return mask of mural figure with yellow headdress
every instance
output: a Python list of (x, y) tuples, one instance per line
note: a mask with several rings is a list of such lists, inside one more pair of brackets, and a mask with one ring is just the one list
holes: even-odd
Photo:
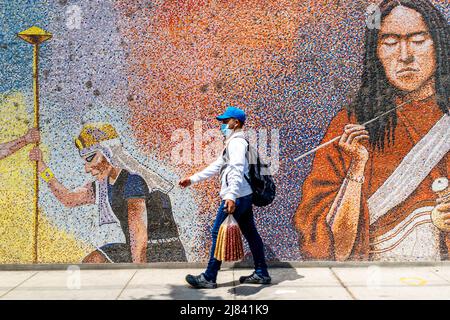
[(91, 204), (97, 204), (99, 215), (99, 225), (115, 223), (119, 224), (125, 236), (125, 243), (113, 243), (104, 245), (88, 255), (83, 259), (83, 263), (139, 263), (169, 261), (186, 261), (185, 251), (179, 237), (178, 229), (173, 217), (170, 198), (167, 194), (173, 187), (171, 183), (145, 167), (123, 149), (119, 136), (112, 125), (104, 123), (90, 123), (84, 125), (79, 136), (74, 140), (80, 155), (85, 160), (85, 171), (95, 177), (94, 181), (73, 190), (68, 189), (58, 181), (51, 170), (43, 160), (42, 153), (39, 148), (32, 149), (30, 153), (30, 160), (38, 162), (38, 169), (42, 179), (47, 182), (51, 191), (60, 202), (67, 207), (73, 207)]

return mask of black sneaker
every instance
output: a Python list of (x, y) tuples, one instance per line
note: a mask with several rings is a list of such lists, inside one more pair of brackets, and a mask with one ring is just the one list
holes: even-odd
[(213, 289), (217, 288), (217, 283), (215, 282), (206, 280), (203, 273), (201, 275), (195, 276), (188, 274), (185, 279), (192, 287), (197, 288), (202, 288)]
[(242, 285), (244, 283), (255, 284), (270, 284), (271, 282), (271, 277), (269, 276), (260, 276), (254, 272), (249, 276), (241, 276), (239, 280), (239, 281)]

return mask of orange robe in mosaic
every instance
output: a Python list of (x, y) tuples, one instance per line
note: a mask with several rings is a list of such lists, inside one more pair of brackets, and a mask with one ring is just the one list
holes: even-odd
[[(386, 180), (393, 172), (408, 153), (421, 138), (425, 136), (428, 132), (443, 115), (434, 100), (430, 99), (425, 102), (413, 102), (397, 110), (398, 122), (395, 132), (395, 143), (390, 145), (386, 144), (384, 151), (369, 149), (370, 157), (365, 169), (365, 181), (362, 188), (362, 199), (356, 240), (348, 260), (371, 260), (371, 239), (383, 234), (407, 217), (414, 208), (425, 205), (435, 205), (437, 196), (432, 190), (432, 182), (439, 177), (447, 177), (450, 170), (448, 151), (443, 158), (432, 170), (413, 193), (404, 201), (389, 211), (370, 226), (367, 200)], [(305, 260), (335, 260), (333, 238), (331, 229), (327, 222), (326, 218), (346, 176), (351, 159), (339, 149), (338, 144), (335, 143), (318, 151), (315, 156), (311, 173), (305, 181), (302, 190), (302, 198), (294, 217), (294, 224), (299, 234), (300, 252)], [(357, 123), (354, 117), (349, 117), (346, 110), (342, 110), (332, 121), (323, 139), (326, 142), (342, 134), (345, 125), (351, 123)], [(448, 235), (444, 232), (439, 232), (441, 258), (446, 259), (450, 244)]]

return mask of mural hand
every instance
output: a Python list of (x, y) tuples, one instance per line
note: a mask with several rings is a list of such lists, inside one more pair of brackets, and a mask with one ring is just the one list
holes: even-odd
[(40, 142), (40, 133), (38, 129), (36, 128), (32, 128), (31, 130), (30, 128), (25, 136), (25, 140), (27, 144), (37, 143)]
[(367, 162), (369, 154), (366, 148), (362, 143), (362, 141), (369, 139), (369, 133), (364, 126), (356, 124), (348, 124), (344, 127), (344, 131), (339, 141), (339, 146), (343, 152), (350, 156), (354, 160), (357, 162)]
[(433, 223), (436, 227), (442, 231), (446, 232), (450, 232), (450, 201), (447, 201), (439, 203), (432, 212), (431, 216)]
[(42, 152), (39, 147), (33, 147), (30, 152), (29, 155), (29, 159), (32, 161), (37, 161), (41, 162), (42, 160)]

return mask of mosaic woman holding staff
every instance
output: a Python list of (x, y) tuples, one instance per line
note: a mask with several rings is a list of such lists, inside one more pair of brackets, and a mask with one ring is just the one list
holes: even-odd
[(101, 123), (91, 123), (84, 126), (75, 142), (81, 156), (85, 162), (85, 171), (93, 176), (96, 180), (71, 191), (58, 181), (51, 170), (44, 162), (39, 148), (34, 148), (30, 153), (30, 160), (38, 162), (38, 168), (42, 178), (47, 182), (51, 191), (60, 202), (67, 207), (73, 207), (94, 204), (98, 205), (100, 225), (115, 223), (119, 224), (125, 236), (125, 243), (113, 243), (102, 246), (84, 258), (83, 263), (105, 263), (109, 262), (122, 263), (138, 263), (172, 261), (186, 261), (185, 252), (182, 244), (179, 239), (178, 230), (171, 211), (170, 199), (166, 193), (173, 187), (170, 183), (138, 163), (134, 158), (123, 150), (118, 134), (112, 125)]

